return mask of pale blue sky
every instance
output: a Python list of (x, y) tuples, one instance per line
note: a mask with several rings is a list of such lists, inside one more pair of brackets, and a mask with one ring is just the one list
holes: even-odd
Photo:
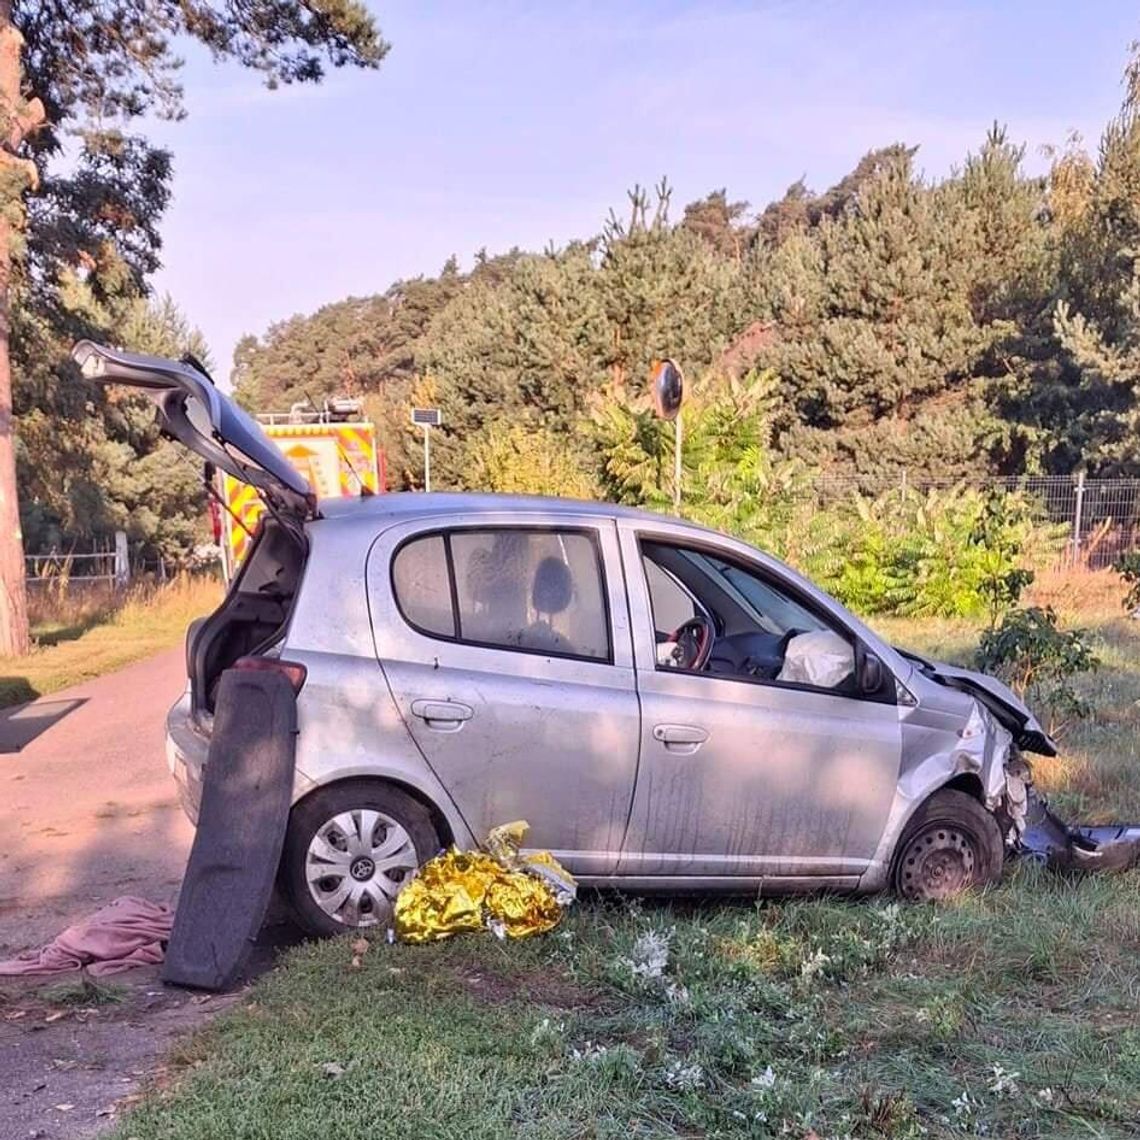
[(596, 232), (610, 207), (624, 208), (626, 188), (669, 175), (676, 208), (720, 186), (760, 207), (802, 174), (818, 190), (840, 178), (868, 148), (897, 141), (921, 145), (918, 162), (929, 175), (941, 175), (980, 142), (995, 117), (1030, 147), (1029, 162), (1040, 167), (1039, 146), (1080, 130), (1091, 144), (1119, 104), (1127, 44), (1140, 35), (1140, 9), (1118, 0), (1010, 0), (1002, 4), (818, 0), (649, 0), (606, 4), (384, 0), (373, 4), (392, 51), (378, 72), (333, 74), (324, 86), (269, 92), (235, 66), (217, 67), (193, 52), (185, 72), (189, 119), (155, 131), (175, 153), (175, 199), (163, 225), (165, 267), (157, 279), (207, 335), (219, 376), (227, 376), (237, 337), (348, 295), (380, 292), (397, 277), (436, 272), (451, 252), (466, 266), (477, 249), (537, 248)]

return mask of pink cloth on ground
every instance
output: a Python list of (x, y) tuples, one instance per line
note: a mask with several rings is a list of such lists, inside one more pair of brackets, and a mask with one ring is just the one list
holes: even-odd
[(67, 928), (46, 946), (7, 961), (0, 961), (0, 975), (17, 976), (53, 975), (85, 968), (94, 976), (104, 976), (118, 973), (136, 966), (160, 964), (164, 956), (164, 944), (170, 937), (174, 914), (169, 907), (132, 896), (123, 895), (87, 918)]

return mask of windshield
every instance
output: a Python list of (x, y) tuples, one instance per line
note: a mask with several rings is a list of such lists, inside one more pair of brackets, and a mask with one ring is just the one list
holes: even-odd
[(735, 600), (753, 616), (759, 626), (767, 632), (781, 635), (791, 629), (805, 632), (828, 629), (827, 625), (811, 612), (760, 578), (707, 553), (690, 550), (685, 550), (684, 557), (702, 569), (719, 577)]

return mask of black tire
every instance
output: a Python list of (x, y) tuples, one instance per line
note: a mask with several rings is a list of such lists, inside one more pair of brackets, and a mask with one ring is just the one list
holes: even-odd
[[(416, 868), (439, 851), (440, 840), (427, 807), (400, 789), (378, 780), (356, 779), (332, 784), (309, 795), (292, 810), (284, 846), (280, 875), (282, 889), (301, 927), (310, 934), (321, 937), (366, 929), (383, 931), (391, 922), (392, 905), (400, 884), (410, 878)], [(365, 854), (363, 832), (370, 829), (372, 855), (394, 844), (392, 856), (383, 859)], [(317, 870), (327, 866), (329, 874), (314, 881), (310, 889), (309, 860)], [(339, 905), (333, 905), (343, 889), (350, 895)], [(337, 825), (337, 816), (350, 826)]]
[(953, 789), (944, 789), (935, 793), (919, 808), (905, 830), (896, 850), (892, 876), (893, 890), (903, 898), (913, 901), (939, 901), (998, 880), (1004, 865), (1004, 846), (1000, 827), (991, 813), (967, 793)]

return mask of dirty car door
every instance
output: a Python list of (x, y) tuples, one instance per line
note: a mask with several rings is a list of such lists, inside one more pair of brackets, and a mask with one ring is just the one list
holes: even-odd
[[(901, 734), (897, 706), (862, 698), (854, 693), (709, 672), (689, 672), (657, 665), (653, 606), (636, 525), (619, 523), (627, 577), (643, 721), (641, 761), (629, 829), (619, 868), (621, 875), (717, 878), (727, 876), (752, 880), (825, 876), (853, 883), (873, 859), (895, 791), (900, 763)], [(762, 588), (779, 600), (785, 614), (795, 612), (796, 602), (780, 595), (781, 579), (766, 576)]]
[(498, 824), (521, 818), (529, 822), (528, 844), (551, 850), (578, 874), (606, 874), (615, 867), (633, 793), (640, 725), (626, 608), (613, 521), (559, 516), (555, 526), (541, 516), (525, 522), (516, 512), (496, 513), (478, 521), (456, 517), (394, 527), (380, 535), (368, 557), (368, 584), (378, 657), (409, 732), (476, 837)]

